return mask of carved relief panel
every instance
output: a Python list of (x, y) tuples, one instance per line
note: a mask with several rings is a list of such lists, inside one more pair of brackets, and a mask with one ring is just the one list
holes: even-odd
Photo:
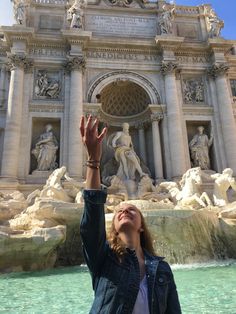
[(62, 76), (60, 72), (59, 71), (37, 70), (35, 71), (34, 82), (34, 93), (33, 97), (34, 99), (49, 100), (61, 100), (62, 96)]
[(204, 83), (202, 78), (183, 78), (182, 83), (182, 88), (183, 102), (186, 104), (193, 104), (197, 103), (199, 104), (203, 104), (205, 100), (205, 91)]

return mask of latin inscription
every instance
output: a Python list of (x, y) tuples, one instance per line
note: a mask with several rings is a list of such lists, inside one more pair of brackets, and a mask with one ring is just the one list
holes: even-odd
[(136, 61), (159, 61), (160, 59), (161, 58), (157, 55), (152, 55), (134, 54), (130, 53), (114, 52), (94, 51), (90, 51), (88, 52), (87, 53), (87, 57), (90, 58), (102, 59), (109, 60), (117, 60)]
[(157, 23), (155, 17), (151, 18), (140, 17), (120, 16), (114, 16), (98, 15), (100, 16), (92, 15), (87, 15), (85, 23), (85, 29), (93, 32), (97, 34), (106, 34), (129, 37), (133, 36), (138, 37), (154, 37), (157, 33)]
[(177, 56), (176, 58), (179, 63), (194, 63), (192, 64), (201, 63), (208, 63), (210, 61), (210, 57), (204, 56)]
[(34, 48), (30, 49), (30, 54), (35, 55), (41, 56), (39, 55), (45, 56), (62, 57), (66, 55), (66, 51), (64, 50), (51, 49), (39, 48)]

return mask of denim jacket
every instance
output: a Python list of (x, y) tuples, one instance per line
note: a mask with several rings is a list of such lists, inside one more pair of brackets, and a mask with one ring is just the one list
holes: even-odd
[[(131, 314), (133, 310), (139, 289), (140, 277), (139, 263), (134, 250), (127, 249), (127, 253), (123, 261), (120, 263), (115, 254), (111, 249), (106, 240), (104, 206), (106, 199), (106, 192), (102, 190), (85, 190), (84, 193), (85, 206), (80, 229), (83, 246), (84, 256), (91, 274), (95, 298), (89, 314)], [(181, 311), (173, 275), (169, 265), (160, 257), (153, 256), (144, 251), (145, 263), (148, 291), (148, 301), (150, 314), (180, 314)]]

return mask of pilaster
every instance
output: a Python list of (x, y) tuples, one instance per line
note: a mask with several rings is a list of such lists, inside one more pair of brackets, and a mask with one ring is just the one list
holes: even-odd
[(20, 140), (22, 121), (23, 94), (24, 82), (24, 71), (32, 65), (32, 61), (23, 55), (13, 54), (8, 55), (9, 61), (9, 66), (11, 71), (11, 75), (9, 91), (7, 112), (6, 119), (6, 123), (4, 140), (2, 161), (2, 165), (1, 178), (8, 181), (17, 181), (18, 173), (19, 150), (20, 148)]
[(226, 74), (229, 68), (226, 63), (219, 63), (211, 66), (208, 70), (208, 74), (215, 80), (219, 111), (220, 120), (222, 129), (223, 141), (224, 143), (227, 166), (233, 169), (234, 173), (236, 173), (236, 128), (233, 111), (229, 89)]

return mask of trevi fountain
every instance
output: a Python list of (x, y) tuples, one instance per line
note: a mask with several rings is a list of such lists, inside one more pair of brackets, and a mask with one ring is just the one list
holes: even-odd
[[(12, 273), (8, 279), (14, 280), (14, 274), (56, 268), (66, 273), (88, 278), (83, 268), (76, 268), (84, 262), (79, 232), (80, 221), (83, 210), (83, 196), (86, 154), (79, 133), (79, 120), (82, 115), (99, 117), (99, 128), (108, 125), (108, 133), (103, 144), (101, 168), (102, 185), (108, 192), (106, 207), (106, 228), (109, 229), (115, 207), (122, 202), (134, 203), (143, 213), (153, 236), (154, 246), (157, 253), (173, 265), (210, 265), (215, 262), (223, 265), (236, 259), (236, 128), (235, 120), (236, 104), (236, 41), (222, 39), (221, 33), (224, 23), (210, 5), (184, 6), (161, 0), (155, 2), (132, 0), (13, 0), (15, 25), (0, 27), (0, 252), (0, 273)], [(198, 311), (189, 304), (185, 313), (234, 313), (236, 306), (232, 301), (230, 311)], [(88, 313), (88, 307), (82, 305), (79, 312), (64, 303), (62, 313)], [(3, 313), (24, 313), (24, 306), (15, 312), (5, 301)], [(180, 273), (176, 273), (177, 281), (185, 280)], [(60, 313), (60, 306), (49, 313)], [(40, 308), (39, 313), (46, 313), (44, 307)], [(75, 268), (59, 268), (64, 266), (74, 266)], [(30, 308), (28, 313), (36, 313)]]

